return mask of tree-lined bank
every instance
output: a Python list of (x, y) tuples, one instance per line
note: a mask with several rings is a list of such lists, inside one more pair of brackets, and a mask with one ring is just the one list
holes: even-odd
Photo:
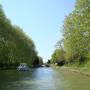
[[(52, 58), (51, 57), (53, 63), (57, 62), (57, 60), (61, 61), (62, 59), (61, 60), (62, 55), (64, 56), (64, 59), (63, 60), (70, 65), (73, 65), (82, 66), (82, 65), (86, 67), (90, 67), (90, 0), (76, 0), (75, 9), (65, 18), (63, 28), (63, 39), (61, 41), (60, 40), (58, 44), (59, 48), (58, 50), (63, 50), (64, 52), (63, 54), (60, 52), (56, 52), (60, 54), (57, 54), (55, 54), (56, 51), (53, 53)], [(57, 55), (59, 56), (57, 58)], [(58, 59), (58, 58), (59, 57), (61, 58)]]
[[(11, 22), (5, 15), (1, 5), (0, 6), (0, 68), (6, 69), (9, 68), (15, 68), (18, 64), (23, 62), (26, 63), (30, 66), (34, 65), (39, 64), (39, 57), (38, 57), (34, 42), (33, 41), (31, 38), (26, 35), (20, 27), (14, 25), (13, 26)], [(37, 63), (34, 62), (38, 61), (37, 62)]]

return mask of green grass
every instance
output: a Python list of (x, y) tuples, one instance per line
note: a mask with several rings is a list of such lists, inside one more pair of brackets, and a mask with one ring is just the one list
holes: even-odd
[(90, 68), (90, 59), (85, 65), (85, 67)]

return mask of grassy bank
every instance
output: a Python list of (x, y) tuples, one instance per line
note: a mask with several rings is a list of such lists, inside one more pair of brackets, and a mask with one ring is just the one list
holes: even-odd
[(68, 67), (70, 66), (66, 67), (68, 66), (65, 66), (61, 67), (61, 69), (65, 69), (73, 72), (82, 74), (83, 75), (90, 76), (90, 68), (84, 67)]
[(70, 71), (81, 74), (87, 76), (89, 76), (90, 78), (90, 66), (89, 65), (90, 63), (87, 63), (83, 65), (78, 66), (80, 65), (74, 64), (72, 66), (72, 64), (61, 66), (52, 65), (52, 67), (57, 68), (61, 68), (59, 69)]

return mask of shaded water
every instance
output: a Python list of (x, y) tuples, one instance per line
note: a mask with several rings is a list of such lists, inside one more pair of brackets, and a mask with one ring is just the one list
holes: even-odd
[(36, 69), (32, 69), (31, 71), (27, 72), (19, 72), (15, 70), (8, 70), (0, 71), (0, 90), (90, 90), (90, 77), (88, 77), (83, 75), (77, 74), (79, 73), (71, 72), (66, 70), (62, 70), (59, 68), (60, 69), (50, 68), (38, 68)]

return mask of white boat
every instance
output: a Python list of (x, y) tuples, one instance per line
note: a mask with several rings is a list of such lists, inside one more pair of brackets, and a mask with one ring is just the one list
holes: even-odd
[(20, 64), (17, 69), (19, 71), (28, 71), (29, 69), (29, 68), (26, 63), (20, 63)]

